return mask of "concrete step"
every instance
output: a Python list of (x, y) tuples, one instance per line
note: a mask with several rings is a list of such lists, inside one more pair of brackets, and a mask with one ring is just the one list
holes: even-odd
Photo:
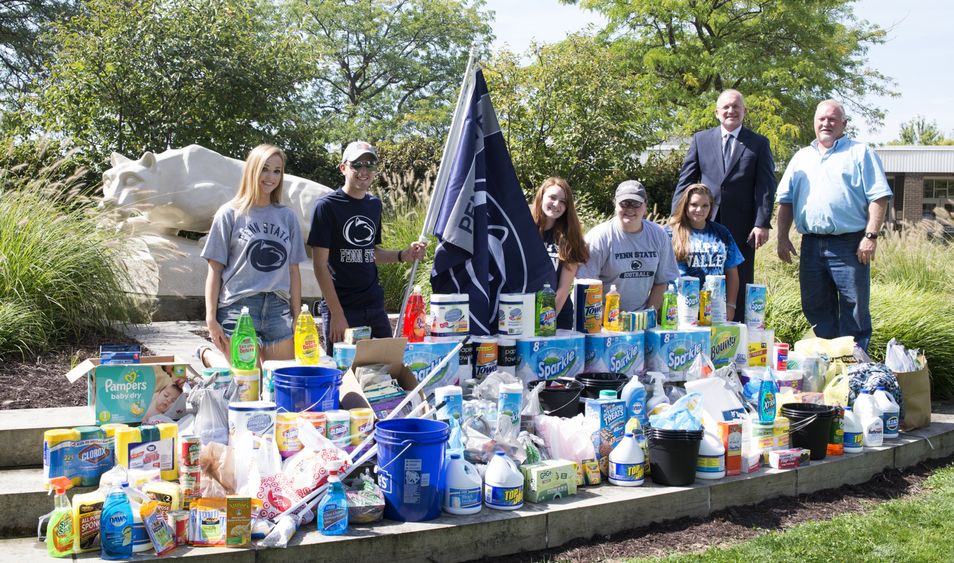
[[(295, 538), (292, 546), (284, 550), (216, 550), (204, 548), (180, 548), (176, 554), (212, 561), (228, 555), (233, 560), (263, 561), (340, 560), (339, 542), (347, 542), (349, 556), (399, 561), (435, 560), (440, 561), (463, 561), (555, 547), (573, 540), (618, 533), (658, 522), (685, 517), (701, 517), (728, 507), (749, 505), (780, 496), (790, 497), (866, 481), (885, 469), (910, 467), (922, 461), (954, 455), (954, 415), (936, 415), (932, 426), (902, 436), (888, 445), (859, 454), (831, 457), (794, 470), (764, 469), (756, 473), (712, 481), (698, 481), (691, 487), (662, 487), (648, 482), (644, 487), (628, 488), (609, 486), (582, 489), (581, 494), (547, 504), (526, 504), (524, 508), (510, 513), (486, 509), (472, 517), (445, 516), (427, 523), (397, 523), (387, 521), (369, 526), (354, 526), (344, 538), (328, 539), (315, 532), (313, 523)], [(0, 541), (0, 560), (25, 561), (38, 559), (44, 551), (34, 539), (36, 518), (52, 509), (52, 498), (44, 496), (39, 469), (0, 471), (0, 519), (8, 533), (22, 538)]]
[(94, 424), (94, 417), (89, 407), (66, 407), (62, 408), (28, 409), (0, 410), (0, 468), (40, 467), (42, 463), (42, 451), (43, 435), (46, 430), (57, 428), (66, 428)]

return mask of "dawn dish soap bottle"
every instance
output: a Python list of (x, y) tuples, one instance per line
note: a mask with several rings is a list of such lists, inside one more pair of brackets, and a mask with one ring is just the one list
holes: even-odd
[(124, 482), (119, 486), (115, 486), (107, 497), (100, 516), (101, 558), (108, 560), (118, 560), (131, 558), (133, 554), (133, 514), (129, 500), (123, 489), (129, 485)]
[(50, 513), (47, 527), (46, 540), (48, 554), (53, 557), (65, 557), (73, 554), (74, 534), (72, 508), (66, 490), (72, 486), (71, 480), (65, 477), (57, 477), (50, 482), (55, 491), (54, 504), (54, 511)]
[(257, 362), (258, 358), (258, 343), (255, 328), (247, 306), (243, 306), (231, 337), (230, 344), (230, 357), (232, 368), (240, 370), (253, 370), (258, 368)]
[(317, 526), (320, 533), (328, 536), (345, 535), (348, 528), (348, 507), (345, 489), (339, 477), (342, 461), (333, 461), (330, 466), (330, 474), (328, 480), (328, 490), (318, 507), (317, 520)]
[(633, 432), (633, 427), (644, 427), (648, 424), (647, 407), (647, 393), (645, 387), (639, 380), (638, 376), (632, 376), (625, 386), (621, 389), (620, 398), (626, 403), (626, 410), (627, 422), (625, 428), (625, 432)]

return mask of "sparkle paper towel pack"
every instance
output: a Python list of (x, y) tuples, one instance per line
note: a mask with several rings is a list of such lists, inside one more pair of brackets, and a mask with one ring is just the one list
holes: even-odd
[(575, 331), (557, 330), (557, 336), (524, 338), (517, 339), (516, 348), (517, 359), (516, 376), (526, 383), (540, 379), (552, 379), (560, 377), (574, 377), (583, 371), (585, 354), (585, 344), (584, 335)]
[(584, 369), (588, 372), (609, 372), (622, 373), (628, 376), (643, 374), (645, 370), (645, 340), (644, 331), (628, 332), (613, 332), (605, 331), (598, 334), (588, 334), (585, 338), (585, 362)]
[(711, 353), (711, 342), (710, 329), (706, 327), (675, 330), (653, 329), (645, 332), (646, 344), (646, 370), (651, 371), (658, 371), (667, 375), (667, 381), (685, 381), (685, 373), (699, 353)]

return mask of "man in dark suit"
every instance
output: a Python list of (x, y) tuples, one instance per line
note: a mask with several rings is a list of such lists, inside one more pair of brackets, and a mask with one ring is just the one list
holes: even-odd
[(744, 307), (745, 284), (753, 282), (755, 250), (768, 240), (776, 186), (775, 167), (768, 139), (742, 126), (745, 113), (744, 99), (737, 90), (726, 90), (718, 97), (715, 114), (722, 125), (694, 134), (688, 153), (682, 166), (672, 202), (673, 211), (687, 186), (696, 183), (704, 183), (712, 191), (715, 201), (709, 217), (729, 229), (745, 260), (739, 267), (739, 292), (737, 296), (727, 295), (727, 312), (730, 319), (743, 320), (741, 313), (735, 315), (736, 306), (740, 312)]

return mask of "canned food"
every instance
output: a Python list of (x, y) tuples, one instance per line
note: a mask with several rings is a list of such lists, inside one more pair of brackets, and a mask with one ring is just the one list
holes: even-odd
[(177, 510), (168, 512), (166, 518), (173, 532), (176, 546), (188, 544), (188, 525), (190, 514), (189, 510)]
[(201, 468), (198, 466), (180, 466), (180, 472), (179, 483), (184, 506), (188, 506), (191, 500), (198, 498), (201, 494), (200, 488), (201, 482)]
[(201, 449), (201, 442), (198, 436), (190, 435), (185, 435), (180, 437), (179, 466), (198, 466)]

